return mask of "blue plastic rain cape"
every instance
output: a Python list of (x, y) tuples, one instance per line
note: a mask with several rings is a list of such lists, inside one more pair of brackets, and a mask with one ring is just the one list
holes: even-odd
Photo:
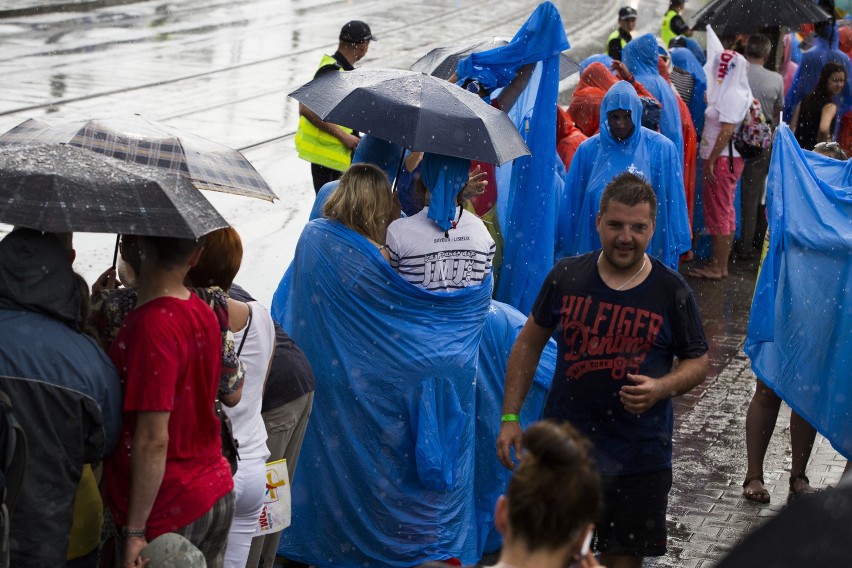
[(533, 112), (515, 121), (532, 154), (517, 159), (512, 163), (510, 184), (498, 183), (501, 193), (506, 193), (505, 214), (500, 222), (505, 241), (502, 267), (495, 298), (528, 313), (531, 308), (541, 285), (552, 266), (556, 216), (545, 213), (555, 211), (560, 180), (557, 165), (560, 161), (556, 149), (556, 111), (559, 77), (559, 54), (570, 47), (559, 12), (551, 2), (542, 2), (507, 46), (472, 55), (458, 64), (459, 79), (470, 77), (496, 77), (501, 85), (508, 84), (522, 65), (534, 62), (542, 62), (526, 90), (536, 92)]
[(684, 146), (682, 126), (679, 107), (675, 93), (669, 83), (658, 73), (658, 60), (659, 54), (657, 41), (654, 35), (649, 33), (639, 37), (628, 43), (623, 49), (622, 60), (635, 77), (663, 106), (660, 129), (662, 134), (672, 141), (678, 150), (676, 157), (680, 168), (683, 169), (683, 161), (682, 150)]
[[(679, 255), (690, 248), (690, 234), (681, 165), (677, 159), (678, 151), (670, 141), (660, 134), (640, 126), (642, 105), (634, 88), (627, 82), (621, 81), (611, 88), (604, 97), (601, 107), (600, 132), (582, 143), (575, 153), (560, 200), (557, 245), (556, 253), (559, 258), (585, 253), (601, 247), (596, 227), (596, 217), (605, 186), (618, 174), (628, 171), (646, 179), (654, 187), (658, 200), (658, 206), (655, 232), (648, 246), (648, 253), (656, 257), (673, 269), (677, 269)], [(617, 109), (630, 110), (635, 129), (626, 141), (617, 141), (610, 132), (606, 114)]]
[[(494, 526), (494, 510), (498, 498), (505, 493), (511, 474), (499, 461), (496, 454), (496, 440), (500, 429), (505, 377), (508, 359), (515, 341), (527, 319), (522, 313), (509, 305), (493, 301), (485, 322), (479, 352), (476, 394), (476, 472), (475, 476), (476, 524), (478, 535), (478, 554), (498, 551), (503, 539)], [(532, 385), (520, 413), (522, 429), (541, 418), (545, 400), (555, 371), (557, 347), (554, 340), (550, 339), (545, 347)]]
[(697, 41), (693, 39), (688, 37), (684, 37), (686, 44), (687, 48), (696, 58), (702, 67), (706, 64), (706, 55), (701, 45)]
[(474, 415), (476, 360), (482, 328), (490, 303), (491, 281), (451, 293), (431, 293), (409, 284), (384, 261), (376, 247), (358, 234), (333, 221), (318, 219), (307, 224), (299, 240), (290, 272), (291, 280), (275, 317), (305, 353), (316, 375), (316, 395), (299, 462), (299, 481), (292, 486), (293, 525), (283, 533), (280, 550), (286, 557), (322, 567), (413, 566), (425, 561), (457, 557), (468, 563), (477, 561), (474, 519)]
[(429, 207), (427, 216), (434, 221), (444, 231), (448, 231), (453, 225), (457, 208), (457, 198), (467, 181), (470, 168), (470, 160), (459, 158), (426, 153), (421, 163), (421, 177), (426, 187), (429, 191)]
[(745, 351), (751, 359), (755, 374), (832, 443), (847, 459), (852, 458), (852, 380), (852, 290), (852, 189), (848, 162), (836, 161), (801, 150), (789, 128), (782, 124), (776, 131), (767, 187), (767, 210), (770, 239), (769, 249), (759, 274), (752, 306)]
[(700, 141), (704, 125), (706, 106), (705, 96), (707, 89), (707, 77), (702, 65), (690, 50), (686, 48), (673, 48), (670, 52), (673, 65), (688, 72), (694, 81), (694, 86), (693, 95), (688, 106), (699, 141)]
[(801, 61), (795, 74), (789, 90), (786, 94), (784, 106), (784, 120), (791, 120), (796, 107), (817, 85), (820, 73), (825, 64), (832, 61), (842, 64), (846, 68), (847, 80), (840, 96), (840, 107), (837, 112), (839, 116), (852, 108), (852, 81), (848, 80), (852, 75), (852, 65), (848, 56), (837, 48), (838, 33), (835, 33), (832, 47), (827, 40), (819, 37), (814, 38), (813, 46), (802, 54)]

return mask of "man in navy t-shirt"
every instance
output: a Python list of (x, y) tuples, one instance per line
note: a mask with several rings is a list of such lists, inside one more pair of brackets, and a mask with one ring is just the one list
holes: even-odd
[(505, 467), (513, 468), (511, 447), (518, 457), (522, 432), (517, 417), (530, 386), (542, 349), (555, 330), (558, 347), (557, 367), (544, 409), (544, 418), (569, 421), (591, 440), (605, 489), (605, 515), (597, 529), (597, 548), (602, 554), (602, 564), (611, 567), (640, 567), (644, 556), (662, 556), (666, 550), (665, 514), (671, 485), (673, 417), (671, 398), (689, 391), (705, 379), (708, 365), (707, 344), (694, 296), (681, 275), (645, 253), (654, 231), (657, 205), (654, 189), (638, 176), (626, 172), (614, 178), (604, 190), (596, 223), (603, 249), (579, 256), (560, 259), (545, 280), (528, 320), (513, 348), (507, 371), (501, 430), (498, 439), (498, 454)]

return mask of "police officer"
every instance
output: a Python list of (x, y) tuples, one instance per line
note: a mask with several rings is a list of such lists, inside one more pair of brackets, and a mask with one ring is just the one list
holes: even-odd
[(632, 32), (635, 28), (637, 19), (637, 11), (633, 8), (629, 6), (624, 6), (619, 11), (618, 28), (611, 33), (607, 41), (607, 54), (614, 60), (621, 60), (622, 49), (626, 44), (632, 40)]
[(667, 47), (670, 41), (679, 35), (692, 36), (692, 29), (687, 25), (682, 16), (685, 6), (685, 0), (670, 0), (669, 10), (665, 13), (662, 23), (660, 36)]
[[(340, 178), (342, 172), (350, 166), (352, 153), (359, 143), (358, 133), (350, 129), (324, 121), (315, 113), (301, 103), (299, 106), (300, 120), (295, 140), (296, 147), (299, 157), (310, 162), (315, 193), (326, 183)], [(366, 55), (370, 42), (376, 39), (372, 34), (369, 26), (365, 22), (354, 20), (344, 25), (340, 32), (338, 49), (332, 56), (324, 55), (314, 78), (330, 72), (354, 70), (354, 64)]]

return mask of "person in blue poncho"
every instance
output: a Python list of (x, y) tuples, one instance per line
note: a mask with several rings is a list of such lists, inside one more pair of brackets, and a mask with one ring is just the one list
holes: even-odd
[[(676, 95), (671, 86), (658, 72), (658, 61), (660, 53), (656, 38), (651, 34), (645, 34), (628, 44), (623, 51), (623, 61), (634, 76), (663, 106), (660, 127), (661, 133), (674, 143), (677, 149), (683, 148), (683, 131)], [(683, 161), (682, 156), (678, 153), (677, 161), (682, 167)]]
[(642, 105), (634, 88), (623, 80), (611, 88), (604, 98), (601, 108), (600, 133), (582, 143), (575, 154), (561, 198), (558, 215), (557, 258), (586, 253), (599, 247), (600, 241), (595, 225), (600, 199), (606, 185), (618, 174), (628, 171), (644, 177), (655, 190), (659, 204), (656, 219), (656, 230), (647, 251), (669, 267), (677, 269), (679, 255), (690, 249), (690, 234), (682, 173), (677, 149), (670, 141), (660, 134), (640, 126)]
[(673, 47), (670, 51), (671, 60), (674, 66), (687, 72), (693, 78), (693, 93), (688, 105), (690, 113), (696, 132), (698, 138), (700, 139), (704, 124), (704, 116), (706, 109), (706, 102), (705, 97), (707, 89), (707, 81), (706, 74), (701, 63), (690, 49), (686, 47)]
[[(821, 72), (826, 63), (833, 61), (843, 65), (846, 70), (846, 77), (852, 76), (852, 64), (848, 55), (837, 49), (837, 34), (831, 22), (822, 22), (815, 25), (815, 36), (813, 46), (802, 54), (801, 61), (786, 96), (784, 106), (784, 117), (791, 117), (796, 107), (816, 86)], [(852, 108), (852, 83), (847, 82), (840, 96), (839, 110), (841, 114)]]

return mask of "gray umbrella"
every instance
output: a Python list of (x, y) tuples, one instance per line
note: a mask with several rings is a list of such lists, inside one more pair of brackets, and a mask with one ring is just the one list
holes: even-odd
[[(458, 62), (473, 54), (508, 45), (508, 40), (496, 37), (486, 39), (470, 41), (449, 46), (439, 47), (432, 50), (413, 64), (409, 69), (418, 72), (426, 73), (448, 81), (456, 71)], [(562, 80), (580, 71), (580, 65), (564, 53), (561, 53), (559, 61), (560, 65), (559, 79)]]
[(45, 146), (9, 146), (0, 148), (0, 222), (51, 232), (97, 232), (195, 239), (229, 225), (187, 178), (175, 173), (168, 173), (149, 167), (126, 163), (68, 145)]
[(530, 152), (512, 121), (502, 112), (490, 106), (477, 96), (453, 84), (422, 73), (389, 69), (361, 69), (352, 71), (325, 74), (311, 81), (289, 95), (304, 104), (324, 120), (370, 134), (408, 149), (501, 164)]
[(730, 35), (742, 33), (755, 33), (769, 27), (786, 26), (795, 27), (802, 23), (826, 21), (830, 19), (830, 15), (823, 10), (812, 0), (714, 0), (703, 7), (695, 16), (695, 29), (704, 29), (709, 24), (718, 35)]

